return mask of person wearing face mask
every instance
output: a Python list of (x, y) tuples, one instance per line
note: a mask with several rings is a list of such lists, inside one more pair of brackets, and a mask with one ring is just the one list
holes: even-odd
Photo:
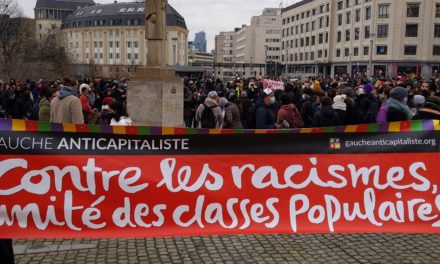
[(389, 98), (388, 102), (387, 121), (389, 122), (393, 122), (400, 121), (411, 120), (412, 116), (413, 116), (411, 111), (407, 105), (405, 101), (406, 101), (408, 95), (408, 91), (404, 88), (399, 86), (391, 90), (390, 95), (390, 100)]
[(300, 109), (301, 116), (304, 123), (304, 127), (306, 128), (310, 128), (312, 124), (313, 117), (317, 109), (317, 107), (313, 107), (317, 104), (316, 96), (315, 98), (313, 89), (309, 88), (305, 87), (307, 88), (303, 88), (302, 101)]
[(266, 88), (263, 90), (263, 94), (261, 98), (261, 99), (258, 100), (256, 106), (256, 129), (276, 129), (276, 120), (274, 111), (270, 107), (275, 104), (276, 100), (273, 92), (271, 88)]

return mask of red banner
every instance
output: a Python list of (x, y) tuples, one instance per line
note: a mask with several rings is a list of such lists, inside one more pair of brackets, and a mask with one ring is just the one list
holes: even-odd
[[(254, 155), (244, 154), (188, 155), (184, 153), (180, 155), (27, 155), (17, 154), (0, 156), (0, 233), (3, 238), (86, 238), (140, 237), (230, 234), (375, 232), (440, 233), (439, 157), (437, 153), (422, 153), (333, 154), (264, 154)], [(341, 146), (349, 147), (352, 142)]]

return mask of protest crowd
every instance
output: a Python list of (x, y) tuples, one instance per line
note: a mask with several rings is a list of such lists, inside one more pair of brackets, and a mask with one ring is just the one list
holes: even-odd
[[(370, 79), (360, 76), (356, 78), (345, 77), (325, 78), (301, 78), (275, 81), (267, 79), (245, 78), (236, 78), (226, 83), (205, 77), (198, 80), (184, 79), (184, 125), (189, 128), (250, 129), (282, 129), (324, 127), (376, 123), (381, 124), (389, 122), (422, 119), (440, 119), (440, 78), (434, 78), (427, 80), (403, 74), (395, 79), (380, 78)], [(98, 77), (92, 79), (76, 80), (66, 77), (61, 80), (49, 82), (42, 80), (35, 82), (28, 80), (24, 82), (12, 79), (8, 82), (0, 81), (0, 117), (18, 119), (46, 121), (57, 123), (112, 125), (131, 125), (131, 119), (126, 111), (127, 79), (116, 80)]]
[(214, 81), (207, 79), (201, 82), (186, 81), (185, 85), (184, 100), (184, 109), (185, 123), (187, 127), (241, 129), (284, 129), (338, 126), (375, 123), (382, 124), (389, 122), (426, 119), (440, 120), (440, 104), (439, 89), (440, 79), (436, 78), (428, 80), (410, 75), (402, 75), (395, 79), (379, 78), (375, 79), (342, 77), (330, 78), (301, 78), (281, 81), (259, 80), (252, 78), (233, 80), (224, 85), (220, 80)]

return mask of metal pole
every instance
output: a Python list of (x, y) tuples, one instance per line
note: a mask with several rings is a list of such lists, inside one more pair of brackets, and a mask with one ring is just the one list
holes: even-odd
[(350, 79), (352, 79), (353, 74), (352, 73), (352, 53), (348, 54), (350, 55), (349, 60), (349, 71), (348, 71)]
[(373, 52), (374, 38), (375, 34), (370, 34), (370, 49), (369, 53), (370, 51), (369, 62), (369, 77), (372, 78), (374, 74), (373, 65), (372, 66)]
[(288, 58), (289, 52), (288, 47), (289, 49), (289, 43), (287, 40), (286, 45), (286, 56), (285, 63), (286, 61), (285, 66), (285, 75), (286, 79), (288, 75), (288, 63), (289, 59)]

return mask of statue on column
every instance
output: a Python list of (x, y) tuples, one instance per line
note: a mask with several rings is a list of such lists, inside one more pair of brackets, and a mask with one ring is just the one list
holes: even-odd
[(161, 67), (165, 66), (165, 61), (166, 57), (165, 54), (166, 46), (165, 48), (166, 40), (166, 14), (167, 0), (146, 0), (146, 37), (148, 45), (147, 58), (147, 66), (154, 67)]

